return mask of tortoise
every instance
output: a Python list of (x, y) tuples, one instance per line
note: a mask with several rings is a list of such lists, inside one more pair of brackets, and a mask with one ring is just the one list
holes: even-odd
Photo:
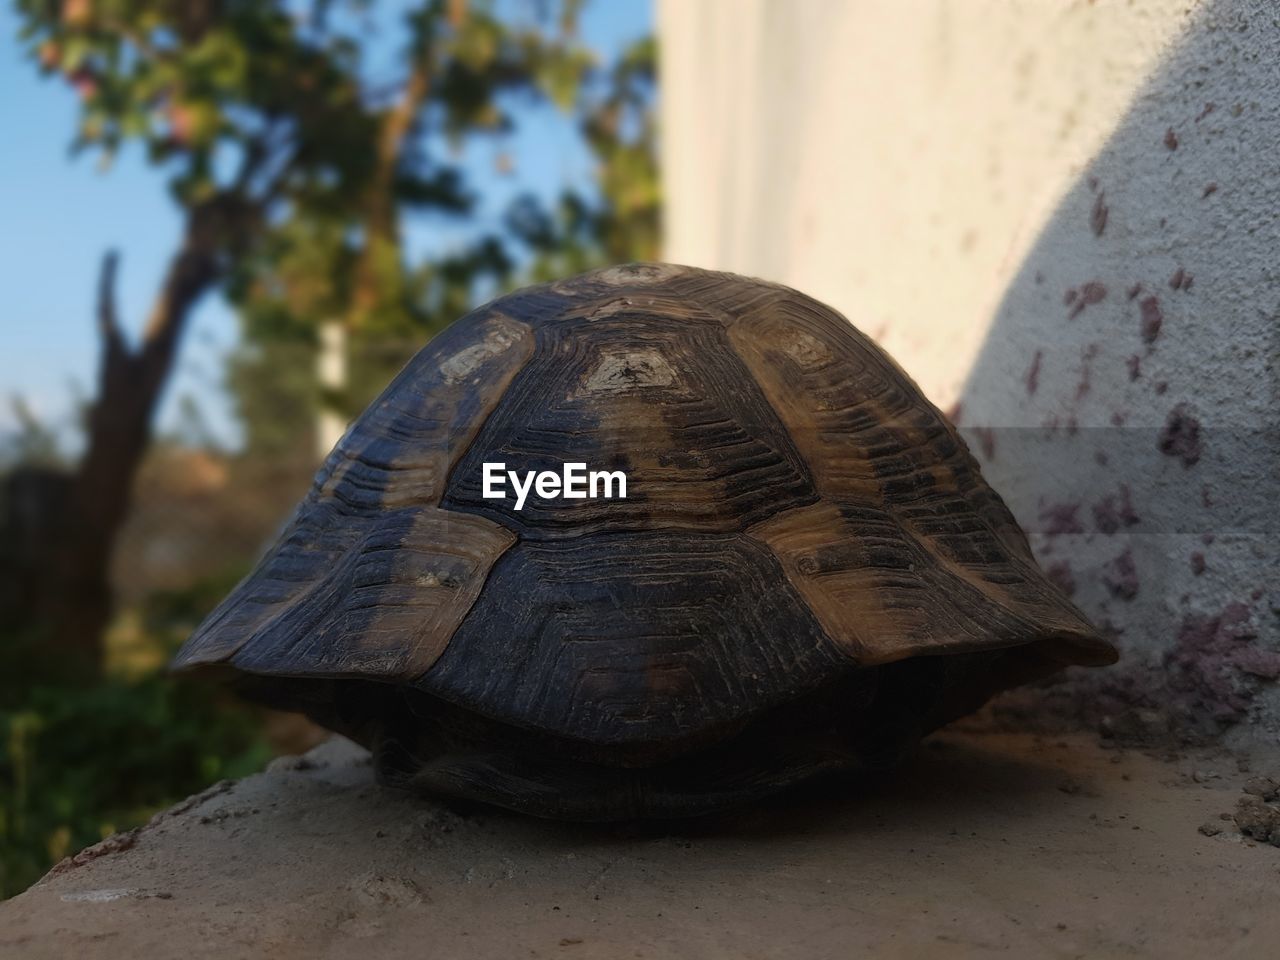
[[(831, 308), (786, 287), (733, 275), (664, 264), (631, 264), (520, 290), (466, 314), (425, 346), (341, 438), (278, 541), (180, 649), (173, 667), (223, 676), (253, 700), (304, 714), (370, 748), (380, 781), (424, 793), (567, 820), (691, 817), (749, 801), (820, 776), (879, 770), (894, 762), (926, 733), (980, 706), (994, 693), (1070, 666), (1113, 663), (1116, 651), (1038, 569), (1025, 536), (952, 425), (885, 353)], [(558, 497), (553, 483), (530, 487), (522, 507), (485, 486), (486, 463), (517, 473), (554, 472), (569, 462), (624, 474), (627, 495)]]

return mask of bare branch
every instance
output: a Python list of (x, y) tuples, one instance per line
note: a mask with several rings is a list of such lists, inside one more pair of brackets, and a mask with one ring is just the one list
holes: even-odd
[(377, 263), (382, 252), (396, 245), (398, 226), (394, 192), (394, 181), (404, 147), (420, 111), (429, 97), (433, 68), (433, 49), (429, 38), (423, 38), (421, 49), (415, 52), (412, 69), (398, 101), (383, 115), (376, 148), (374, 169), (365, 190), (363, 222), (366, 242), (355, 267), (355, 281), (348, 323), (355, 329), (377, 304), (380, 296)]
[(97, 301), (97, 314), (99, 331), (106, 344), (108, 351), (119, 348), (122, 344), (122, 336), (119, 325), (116, 307), (115, 286), (119, 258), (117, 251), (109, 250), (104, 254), (100, 268)]

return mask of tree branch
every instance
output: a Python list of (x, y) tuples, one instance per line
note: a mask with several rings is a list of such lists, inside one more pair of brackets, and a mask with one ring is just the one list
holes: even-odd
[(225, 198), (219, 197), (191, 209), (188, 214), (187, 227), (181, 247), (171, 260), (159, 294), (149, 315), (139, 356), (146, 366), (156, 363), (160, 368), (157, 372), (163, 381), (179, 336), (194, 303), (213, 283), (218, 274), (217, 261), (218, 250), (226, 241)]
[(104, 254), (100, 267), (97, 297), (97, 315), (99, 332), (104, 343), (105, 352), (109, 354), (123, 349), (123, 339), (117, 317), (115, 297), (115, 284), (119, 259), (116, 251), (110, 250)]
[(394, 191), (395, 177), (406, 141), (419, 112), (429, 95), (433, 60), (430, 37), (424, 37), (399, 101), (384, 115), (379, 133), (374, 168), (365, 193), (364, 218), (365, 245), (357, 262), (349, 322), (354, 328), (381, 300), (382, 286), (379, 268), (383, 254), (398, 246), (398, 229)]

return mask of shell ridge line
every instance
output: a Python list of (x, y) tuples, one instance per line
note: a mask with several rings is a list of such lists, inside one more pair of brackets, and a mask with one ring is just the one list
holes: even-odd
[[(851, 627), (847, 630), (853, 642), (849, 643), (833, 633), (833, 626), (810, 601), (802, 584), (796, 581), (786, 560), (761, 533), (762, 528), (782, 522), (790, 514), (800, 515), (829, 504), (821, 493), (818, 476), (800, 444), (792, 443), (795, 453), (804, 465), (806, 474), (813, 486), (816, 496), (815, 503), (798, 504), (759, 521), (746, 529), (743, 533), (762, 546), (772, 556), (799, 599), (804, 603), (830, 643), (856, 663), (861, 663), (866, 645), (865, 640)], [(741, 316), (734, 315), (734, 325), (728, 329), (726, 339), (727, 346), (751, 378), (756, 387), (777, 412), (779, 397), (757, 376), (750, 358), (739, 348), (739, 338), (747, 334), (740, 324)], [(779, 418), (789, 434), (794, 430), (795, 424), (778, 412)], [(807, 425), (812, 426), (807, 414), (803, 414)], [(777, 302), (770, 298), (769, 303)]]
[[(510, 322), (522, 327), (522, 341), (528, 346), (519, 364), (509, 371), (501, 390), (487, 406), (482, 415), (473, 418), (473, 422), (463, 433), (466, 442), (454, 445), (452, 432), (448, 441), (449, 459), (437, 493), (436, 502), (444, 512), (464, 516), (480, 516), (445, 504), (446, 495), (454, 480), (455, 472), (480, 436), (489, 422), (510, 399), (512, 385), (531, 363), (537, 351), (537, 337), (533, 327), (521, 320), (507, 317)], [(517, 535), (517, 530), (508, 524), (497, 522), (513, 536)]]

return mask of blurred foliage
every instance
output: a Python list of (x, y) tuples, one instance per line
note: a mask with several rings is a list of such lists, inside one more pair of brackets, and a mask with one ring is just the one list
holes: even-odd
[(109, 679), (72, 697), (58, 686), (27, 688), (21, 709), (0, 708), (0, 899), (21, 892), (59, 860), (119, 830), (138, 825), (160, 810), (219, 779), (244, 776), (259, 769), (271, 754), (255, 718), (244, 710), (225, 710), (212, 691), (202, 686), (177, 685), (154, 673), (137, 680)]
[[(614, 64), (602, 65), (576, 34), (581, 0), (493, 3), (486, 0), (433, 0), (408, 6), (395, 37), (373, 28), (378, 6), (359, 0), (176, 2), (156, 0), (18, 0), (25, 41), (43, 71), (65, 78), (82, 100), (76, 150), (95, 151), (106, 165), (128, 141), (140, 142), (155, 165), (167, 170), (174, 199), (191, 211), (213, 206), (223, 267), (222, 287), (241, 313), (244, 346), (229, 376), (252, 444), (266, 453), (305, 449), (317, 404), (352, 417), (420, 344), (471, 306), (479, 293), (494, 294), (524, 279), (562, 275), (609, 262), (657, 256), (658, 198), (653, 121), (654, 48), (651, 38), (636, 44)], [(500, 137), (516, 128), (519, 112), (540, 100), (572, 113), (599, 165), (597, 183), (570, 190), (550, 212), (529, 195), (519, 199), (499, 230), (476, 234), (466, 247), (424, 263), (408, 264), (400, 234), (402, 216), (471, 217), (478, 199), (456, 157), (476, 138)], [(310, 365), (296, 361), (317, 349), (318, 331), (326, 323), (342, 323), (353, 362), (342, 394), (320, 391)], [(395, 51), (395, 72), (389, 80), (384, 62), (389, 48)]]
[(18, 466), (32, 468), (55, 469), (66, 467), (65, 457), (60, 448), (56, 432), (40, 421), (21, 396), (14, 396), (11, 401), (13, 415), (18, 427), (0, 448), (0, 470), (6, 471)]
[(582, 132), (598, 163), (597, 177), (601, 200), (593, 205), (580, 191), (565, 191), (554, 211), (545, 211), (532, 196), (519, 199), (507, 214), (507, 227), (535, 253), (529, 272), (532, 279), (541, 281), (568, 276), (608, 263), (658, 259), (660, 248), (660, 197), (656, 129), (653, 107), (656, 90), (656, 44), (651, 36), (632, 43), (604, 77), (592, 84), (582, 118)]
[[(218, 264), (216, 284), (241, 317), (241, 343), (226, 372), (245, 435), (244, 449), (229, 457), (230, 477), (207, 526), (185, 524), (186, 541), (223, 537), (214, 557), (239, 548), (245, 556), (224, 574), (203, 570), (187, 588), (148, 593), (119, 613), (108, 643), (108, 670), (94, 682), (69, 674), (36, 634), (0, 637), (0, 897), (16, 893), (64, 855), (127, 827), (219, 778), (242, 775), (260, 766), (269, 752), (258, 713), (198, 685), (180, 687), (159, 674), (160, 665), (253, 561), (241, 544), (251, 526), (260, 540), (273, 532), (267, 519), (314, 468), (313, 428), (320, 408), (352, 416), (429, 337), (485, 298), (527, 280), (547, 280), (611, 262), (657, 258), (660, 226), (654, 106), (656, 53), (651, 38), (633, 44), (615, 63), (602, 65), (577, 35), (580, 0), (528, 3), (438, 0), (409, 5), (394, 36), (370, 27), (377, 7), (366, 0), (172, 2), (168, 0), (17, 0), (24, 41), (41, 70), (70, 84), (82, 106), (73, 148), (109, 163), (126, 143), (137, 143), (167, 176), (171, 195), (189, 217), (186, 241), (207, 244)], [(597, 164), (595, 182), (573, 185), (548, 210), (533, 194), (519, 197), (498, 223), (483, 227), (475, 217), (479, 198), (461, 161), (471, 141), (506, 137), (532, 104), (549, 104), (568, 113)], [(404, 217), (446, 218), (468, 226), (467, 242), (424, 260), (411, 260), (400, 232)], [(66, 469), (53, 437), (31, 417), (2, 463)], [(346, 332), (347, 383), (337, 390), (321, 388), (316, 363), (323, 328), (336, 323)], [(159, 498), (134, 504), (152, 530), (176, 509), (206, 501)], [(184, 416), (199, 434), (196, 410)]]
[[(244, 776), (259, 769), (272, 753), (262, 734), (259, 712), (228, 702), (228, 694), (201, 683), (175, 683), (156, 669), (228, 587), (230, 576), (211, 579), (189, 590), (155, 595), (146, 606), (142, 625), (149, 642), (116, 657), (107, 676), (89, 685), (64, 673), (57, 658), (46, 656), (38, 636), (0, 637), (0, 899), (21, 892), (60, 859), (115, 832), (142, 824), (155, 813), (218, 779)], [(129, 658), (140, 652), (144, 660), (130, 664)]]

